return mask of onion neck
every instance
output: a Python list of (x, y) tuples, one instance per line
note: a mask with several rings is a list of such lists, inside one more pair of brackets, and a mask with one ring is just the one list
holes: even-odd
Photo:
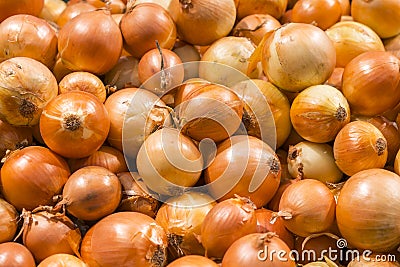
[(82, 123), (80, 116), (79, 116), (75, 114), (67, 114), (63, 119), (63, 128), (70, 131), (75, 131), (79, 129), (81, 127)]

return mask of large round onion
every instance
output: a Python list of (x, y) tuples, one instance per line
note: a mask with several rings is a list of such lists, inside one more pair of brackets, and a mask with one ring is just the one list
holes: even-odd
[(58, 94), (58, 87), (56, 79), (49, 69), (43, 64), (33, 59), (25, 57), (16, 57), (3, 61), (0, 65), (0, 119), (5, 121), (13, 125), (21, 125), (30, 126), (38, 124), (41, 113), (46, 104)]
[(377, 252), (386, 252), (398, 247), (400, 243), (400, 230), (398, 226), (399, 216), (400, 194), (398, 190), (400, 187), (400, 178), (396, 173), (381, 169), (369, 169), (357, 173), (352, 176), (345, 183), (338, 198), (336, 213), (337, 222), (340, 232), (350, 245), (360, 249), (368, 249)]
[(36, 266), (35, 261), (32, 254), (31, 253), (26, 247), (21, 244), (14, 242), (6, 242), (0, 244), (0, 266), (9, 267), (7, 266), (18, 267), (34, 267)]
[(18, 225), (18, 216), (19, 216), (15, 208), (10, 204), (6, 201), (4, 199), (0, 198), (0, 243), (11, 241), (14, 237), (15, 236)]
[(115, 213), (104, 218), (97, 223), (87, 232), (82, 241), (81, 248), (81, 255), (84, 262), (91, 266), (113, 266), (124, 267), (139, 266), (148, 267), (159, 266), (161, 267), (166, 265), (166, 257), (167, 237), (165, 232), (162, 227), (157, 224), (154, 219), (146, 215), (135, 212), (122, 212)]
[(8, 17), (18, 14), (29, 14), (34, 16), (38, 16), (43, 8), (44, 6), (44, 0), (23, 0), (17, 1), (1, 0), (0, 3), (0, 22), (1, 22)]
[(335, 68), (336, 60), (335, 49), (331, 41), (324, 31), (317, 27), (310, 24), (296, 23), (289, 23), (276, 30), (267, 40), (263, 49), (262, 60), (262, 64), (264, 72), (268, 77), (269, 81), (273, 83), (280, 88), (293, 92), (300, 91), (310, 86), (324, 83), (330, 76)]

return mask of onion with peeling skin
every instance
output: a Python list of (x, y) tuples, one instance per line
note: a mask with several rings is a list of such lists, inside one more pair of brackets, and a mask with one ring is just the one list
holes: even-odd
[(18, 225), (18, 217), (19, 215), (15, 208), (11, 204), (4, 200), (5, 199), (0, 198), (0, 243), (11, 241), (14, 237), (16, 233)]

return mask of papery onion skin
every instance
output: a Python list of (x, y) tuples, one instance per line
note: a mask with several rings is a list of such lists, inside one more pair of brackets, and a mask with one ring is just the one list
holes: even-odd
[(369, 169), (357, 173), (352, 176), (346, 182), (341, 190), (338, 200), (336, 214), (339, 229), (344, 238), (348, 241), (349, 245), (360, 249), (368, 249), (375, 252), (386, 252), (398, 247), (400, 243), (399, 229), (397, 223), (398, 205), (396, 205), (400, 198), (398, 190), (400, 183), (400, 178), (396, 173), (381, 169)]
[(8, 17), (18, 14), (29, 14), (34, 16), (38, 16), (43, 8), (44, 6), (44, 0), (33, 0), (13, 1), (3, 0), (1, 1), (0, 2), (0, 10), (2, 11), (0, 15), (0, 22), (1, 22)]
[(5, 60), (0, 64), (0, 119), (1, 119), (13, 125), (22, 126), (32, 126), (38, 124), (42, 110), (50, 100), (57, 96), (58, 92), (58, 87), (56, 79), (49, 69), (43, 64), (33, 59), (25, 57), (16, 57)]
[(203, 256), (197, 255), (189, 255), (182, 257), (175, 260), (166, 266), (168, 267), (218, 267), (219, 265), (213, 261)]
[(7, 201), (13, 205), (19, 211), (23, 209), (32, 210), (41, 205), (52, 205), (54, 196), (60, 193), (70, 174), (69, 168), (65, 160), (47, 148), (38, 146), (29, 146), (11, 154), (4, 164), (1, 169), (1, 175), (2, 193)]
[(5, 242), (0, 244), (0, 266), (4, 266), (23, 267), (36, 267), (35, 261), (32, 254), (26, 247), (21, 244), (14, 242)]
[(374, 168), (382, 168), (386, 165), (388, 151), (387, 150), (387, 142), (384, 136), (375, 126), (370, 123), (362, 121), (353, 121), (343, 127), (336, 137), (333, 145), (335, 161), (341, 171), (348, 175), (353, 175), (359, 171)]
[(238, 19), (242, 19), (246, 16), (253, 14), (268, 14), (278, 19), (281, 17), (287, 8), (288, 0), (237, 0), (238, 4), (237, 5), (237, 15)]
[(75, 256), (69, 254), (65, 254), (59, 253), (61, 254), (55, 254), (48, 257), (42, 261), (41, 261), (37, 267), (60, 267), (64, 266), (73, 267), (88, 267), (88, 265), (82, 261), (82, 260)]
[(33, 133), (31, 128), (27, 127), (16, 127), (9, 124), (0, 120), (0, 158), (3, 158), (8, 150), (12, 151), (32, 144), (33, 138)]
[(11, 241), (14, 237), (16, 233), (18, 225), (18, 217), (19, 215), (15, 208), (11, 204), (4, 200), (5, 199), (0, 198), (0, 243)]
[(157, 266), (161, 267), (166, 265), (166, 255), (167, 239), (166, 234), (162, 227), (157, 224), (154, 219), (146, 215), (135, 212), (119, 212), (108, 216), (99, 221), (87, 232), (82, 241), (80, 253), (84, 262), (91, 266), (101, 266), (108, 267), (117, 266), (121, 267), (140, 266), (150, 267)]
[(57, 25), (61, 28), (68, 22), (73, 18), (82, 13), (96, 10), (96, 7), (95, 7), (87, 2), (80, 2), (72, 4), (70, 2), (60, 15), (56, 21)]
[(45, 19), (46, 21), (50, 21), (55, 23), (58, 18), (63, 11), (64, 11), (67, 6), (66, 2), (65, 2), (61, 0), (45, 0), (44, 2), (44, 6), (39, 15), (39, 17)]

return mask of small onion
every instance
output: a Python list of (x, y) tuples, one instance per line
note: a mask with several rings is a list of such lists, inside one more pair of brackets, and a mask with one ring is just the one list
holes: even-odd
[(332, 146), (325, 143), (315, 143), (304, 141), (290, 147), (288, 154), (288, 168), (289, 172), (292, 177), (299, 177), (319, 180), (322, 182), (337, 183), (342, 179), (343, 174), (335, 163)]
[(237, 196), (237, 197), (225, 200), (215, 205), (207, 214), (203, 222), (201, 230), (201, 242), (205, 249), (206, 257), (209, 257), (222, 259), (225, 253), (232, 244), (238, 239), (249, 234), (256, 233), (257, 227), (257, 219), (255, 213), (256, 207), (249, 199)]
[(310, 86), (324, 83), (330, 76), (335, 68), (336, 60), (335, 49), (331, 41), (324, 31), (317, 27), (309, 24), (299, 23), (289, 23), (276, 30), (267, 40), (264, 46), (261, 60), (263, 69), (270, 82), (283, 89), (288, 91), (295, 92), (300, 91)]
[(83, 2), (74, 3), (74, 4), (69, 3), (62, 13), (61, 13), (56, 21), (57, 25), (61, 28), (68, 22), (73, 18), (82, 13), (96, 10), (96, 7), (86, 2), (81, 1)]
[(337, 134), (346, 124), (350, 122), (350, 110), (349, 105), (346, 99), (340, 91), (333, 87), (328, 85), (317, 85), (306, 88), (295, 97), (290, 109), (290, 116), (293, 127), (300, 136), (309, 141), (320, 143), (324, 143), (334, 140)]
[(82, 240), (81, 249), (82, 260), (90, 266), (116, 266), (120, 267), (141, 266), (166, 266), (166, 257), (167, 237), (165, 232), (162, 227), (157, 224), (154, 219), (146, 215), (135, 212), (118, 212), (110, 215), (104, 218), (91, 227)]
[(237, 0), (238, 4), (237, 5), (237, 18), (241, 19), (249, 15), (258, 13), (259, 14), (268, 14), (278, 19), (281, 17), (287, 8), (288, 0)]
[(59, 17), (62, 12), (64, 11), (67, 6), (66, 2), (65, 2), (61, 0), (44, 0), (44, 6), (40, 14), (39, 13), (39, 17), (44, 19), (55, 23)]
[(61, 254), (55, 254), (48, 257), (42, 261), (41, 261), (37, 267), (61, 267), (65, 266), (72, 267), (88, 267), (88, 265), (82, 261), (82, 260), (75, 256), (69, 254), (65, 254), (59, 253)]
[(283, 193), (279, 205), (279, 212), (275, 215), (283, 218), (285, 227), (293, 233), (299, 236), (306, 237), (312, 234), (323, 232), (327, 230), (333, 225), (335, 217), (335, 210), (336, 204), (333, 193), (328, 188), (325, 184), (320, 181), (312, 179), (304, 179), (290, 185)]
[(350, 246), (362, 249), (368, 249), (375, 252), (386, 252), (398, 247), (400, 243), (400, 236), (398, 224), (398, 207), (397, 203), (400, 199), (398, 188), (400, 187), (400, 178), (396, 173), (381, 169), (371, 169), (357, 172), (347, 180), (341, 190), (338, 200), (336, 212), (337, 223), (340, 231), (343, 236), (348, 242)]
[(19, 215), (14, 207), (6, 201), (4, 199), (0, 198), (0, 243), (11, 241), (14, 237), (16, 233), (18, 225), (18, 217)]
[(1, 12), (0, 17), (0, 22), (1, 22), (8, 17), (18, 14), (29, 14), (34, 16), (38, 16), (40, 13), (44, 6), (44, 0), (23, 0), (17, 1), (1, 0), (0, 3), (0, 8)]
[(182, 257), (171, 262), (167, 267), (218, 267), (219, 265), (213, 261), (203, 256), (197, 255), (188, 255), (183, 257)]
[(49, 205), (53, 204), (53, 197), (60, 193), (70, 174), (69, 168), (65, 160), (47, 148), (38, 146), (29, 146), (13, 153), (8, 157), (1, 169), (1, 179), (2, 193), (7, 201), (11, 204), (18, 210), (26, 209), (31, 210), (41, 205)]
[(32, 129), (28, 127), (16, 127), (9, 124), (0, 120), (0, 158), (2, 158), (6, 155), (7, 151), (13, 151), (18, 149), (32, 144), (33, 134)]
[(362, 170), (374, 168), (383, 168), (386, 164), (388, 152), (387, 146), (387, 142), (383, 134), (375, 126), (368, 122), (360, 121), (353, 121), (343, 127), (336, 137), (333, 145), (334, 153), (334, 157), (337, 165), (341, 171), (348, 175), (352, 175)]
[(134, 87), (139, 87), (141, 83), (140, 84), (138, 73), (138, 66), (139, 60), (134, 57), (130, 56), (121, 56), (116, 65), (108, 72), (104, 76), (104, 83), (108, 86), (114, 87), (118, 90), (125, 88)]
[(17, 267), (36, 267), (35, 261), (32, 254), (26, 247), (21, 244), (13, 242), (5, 242), (0, 244), (0, 266), (4, 266), (4, 267), (8, 266)]
[(43, 64), (33, 59), (25, 57), (16, 57), (5, 60), (0, 65), (0, 119), (5, 121), (13, 125), (17, 125), (32, 126), (38, 124), (42, 110), (58, 93), (58, 87), (56, 79), (49, 69)]
[(77, 71), (79, 72), (74, 72), (66, 75), (59, 83), (59, 94), (66, 93), (72, 91), (84, 91), (92, 94), (98, 98), (100, 102), (104, 102), (106, 98), (106, 89), (102, 81), (95, 75), (91, 73), (87, 72), (81, 72)]

